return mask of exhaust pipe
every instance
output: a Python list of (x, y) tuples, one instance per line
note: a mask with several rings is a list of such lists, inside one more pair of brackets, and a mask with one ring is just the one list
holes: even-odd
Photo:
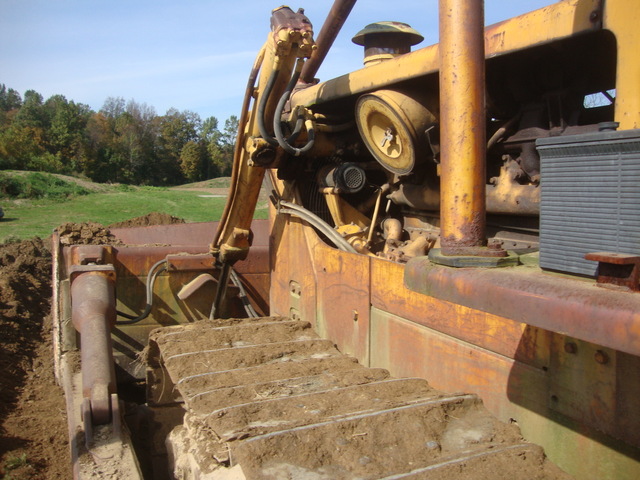
[(301, 73), (299, 83), (312, 83), (316, 74), (348, 16), (357, 0), (335, 0), (335, 1), (319, 33), (316, 41), (317, 49), (313, 51), (310, 59), (306, 61)]
[(441, 170), (441, 242), (443, 255), (481, 256), (486, 244), (486, 209), (485, 188), (486, 155), (484, 98), (485, 92), (484, 16), (484, 0), (439, 0), (440, 41), (439, 45), (440, 57)]

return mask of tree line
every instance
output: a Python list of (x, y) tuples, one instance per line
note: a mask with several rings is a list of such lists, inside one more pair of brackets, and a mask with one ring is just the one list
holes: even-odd
[(0, 170), (10, 169), (38, 171), (85, 176), (96, 182), (113, 182), (141, 185), (173, 185), (230, 175), (238, 122), (237, 116), (230, 116), (221, 128), (216, 117), (209, 117), (203, 121), (198, 114), (187, 110), (181, 111), (171, 108), (163, 116), (157, 115), (153, 107), (131, 100), (127, 102), (121, 97), (109, 97), (97, 113), (87, 105), (68, 100), (62, 95), (54, 95), (46, 100), (37, 91), (29, 90), (22, 96), (15, 90), (0, 83)]

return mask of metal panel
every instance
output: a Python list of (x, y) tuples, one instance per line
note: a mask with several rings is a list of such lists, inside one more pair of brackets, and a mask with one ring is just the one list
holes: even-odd
[(549, 366), (549, 354), (550, 332), (509, 319), (469, 308), (460, 303), (442, 300), (436, 297), (410, 290), (402, 283), (405, 270), (404, 265), (376, 258), (372, 260), (371, 287), (371, 303), (373, 307), (390, 312), (416, 323), (447, 335), (532, 366), (540, 368)]
[[(615, 388), (612, 383), (624, 376), (613, 372), (616, 367), (612, 362), (601, 364), (593, 356), (596, 347), (578, 341), (576, 353), (565, 352), (564, 344), (573, 340), (559, 336), (554, 336), (555, 350), (552, 368), (535, 368), (441, 333), (379, 309), (372, 307), (371, 318), (371, 366), (386, 368), (395, 376), (413, 376), (426, 378), (433, 387), (447, 391), (472, 391), (480, 395), (488, 409), (502, 420), (517, 422), (526, 438), (544, 446), (546, 454), (562, 468), (581, 479), (636, 479), (640, 473), (640, 465), (636, 450), (599, 432), (598, 428), (604, 425), (615, 435), (625, 437), (626, 441), (635, 441), (637, 416), (633, 410), (633, 395), (639, 391), (636, 375), (629, 370), (624, 375), (631, 385), (622, 387), (618, 397), (626, 400), (615, 406), (611, 404), (611, 389)], [(637, 358), (621, 354), (626, 363), (617, 368), (633, 369), (638, 367)], [(611, 409), (603, 419), (593, 419), (596, 412), (603, 407)], [(563, 414), (567, 412), (580, 420), (572, 420)], [(615, 422), (607, 422), (616, 416)], [(573, 354), (576, 358), (565, 359)]]
[(541, 139), (536, 142), (541, 158), (540, 262), (541, 268), (590, 276), (595, 276), (597, 262), (584, 260), (585, 254), (598, 251), (632, 254), (640, 254), (640, 162), (640, 130), (605, 132), (582, 135)]
[(319, 334), (334, 341), (342, 352), (355, 356), (364, 365), (369, 365), (369, 345), (368, 341), (370, 296), (370, 260), (368, 256), (345, 253), (319, 243), (314, 250), (314, 263), (317, 281), (317, 329)]

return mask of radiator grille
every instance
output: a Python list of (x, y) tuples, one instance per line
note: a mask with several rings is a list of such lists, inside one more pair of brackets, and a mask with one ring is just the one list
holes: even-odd
[(581, 135), (541, 139), (536, 142), (541, 159), (540, 250), (540, 264), (542, 268), (590, 276), (594, 276), (597, 263), (585, 260), (584, 255), (589, 252), (606, 251), (640, 255), (640, 129), (616, 132), (603, 132)]

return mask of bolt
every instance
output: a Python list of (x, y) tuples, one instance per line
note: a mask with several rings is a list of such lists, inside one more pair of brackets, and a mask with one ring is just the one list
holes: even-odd
[(595, 354), (595, 358), (596, 362), (603, 365), (608, 363), (609, 361), (609, 357), (607, 353), (601, 350), (597, 350)]
[(356, 322), (358, 321), (358, 317), (359, 315), (357, 310), (353, 310), (353, 321)]
[(499, 240), (495, 239), (493, 239), (488, 241), (488, 246), (487, 244), (488, 249), (493, 250), (502, 250), (503, 242)]
[(383, 148), (387, 142), (388, 141), (392, 141), (394, 138), (393, 130), (391, 128), (387, 128), (381, 143), (380, 147)]
[(577, 345), (573, 342), (568, 342), (564, 344), (564, 349), (566, 353), (573, 354), (577, 353)]

